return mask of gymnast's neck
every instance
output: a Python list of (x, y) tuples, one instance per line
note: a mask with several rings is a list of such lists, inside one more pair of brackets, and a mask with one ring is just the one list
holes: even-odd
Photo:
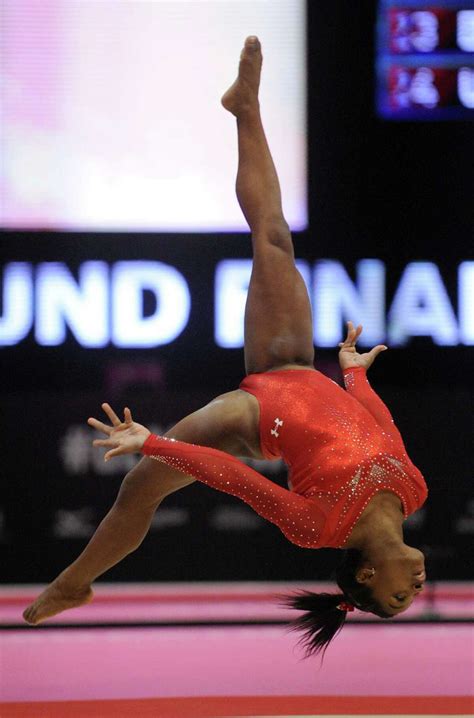
[(394, 554), (403, 553), (404, 548), (408, 548), (404, 542), (402, 525), (404, 520), (404, 516), (400, 500), (397, 496), (387, 491), (381, 491), (368, 505), (344, 545), (343, 549), (357, 549), (365, 555), (375, 556), (381, 552), (386, 556), (388, 550)]

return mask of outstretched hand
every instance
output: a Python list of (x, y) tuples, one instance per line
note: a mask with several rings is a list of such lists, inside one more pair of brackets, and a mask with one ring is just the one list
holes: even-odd
[(358, 325), (355, 329), (352, 321), (347, 322), (348, 327), (347, 336), (344, 342), (339, 343), (340, 350), (339, 353), (339, 362), (342, 370), (357, 367), (362, 367), (367, 370), (371, 365), (380, 352), (384, 351), (388, 348), (384, 345), (377, 345), (370, 352), (359, 354), (356, 349), (356, 343), (362, 331), (362, 325)]
[(124, 454), (140, 452), (143, 445), (151, 432), (145, 427), (133, 421), (129, 407), (124, 409), (124, 422), (121, 421), (108, 403), (103, 403), (102, 408), (107, 415), (111, 422), (112, 426), (107, 425), (94, 418), (89, 418), (87, 423), (94, 428), (106, 434), (110, 438), (104, 439), (97, 439), (92, 442), (94, 446), (109, 448), (103, 459), (107, 461), (115, 456)]

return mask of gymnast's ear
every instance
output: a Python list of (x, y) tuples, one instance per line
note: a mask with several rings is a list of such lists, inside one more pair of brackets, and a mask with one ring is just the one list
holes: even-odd
[(364, 584), (368, 582), (372, 579), (375, 574), (375, 568), (362, 567), (355, 572), (355, 578), (358, 584)]

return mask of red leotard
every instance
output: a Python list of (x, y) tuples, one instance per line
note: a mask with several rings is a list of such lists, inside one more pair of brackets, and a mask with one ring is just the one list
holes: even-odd
[(309, 548), (342, 547), (371, 498), (380, 491), (387, 490), (401, 498), (405, 518), (421, 507), (427, 496), (427, 487), (421, 474), (408, 457), (401, 437), (388, 410), (369, 384), (363, 367), (344, 371), (345, 390), (316, 370), (278, 370), (246, 377), (240, 387), (257, 398), (260, 408), (260, 438), (262, 454), (270, 459), (283, 458), (289, 468), (289, 490), (282, 488), (230, 455), (220, 451), (150, 435), (141, 451), (217, 489), (241, 498), (265, 518), (277, 525), (289, 540), (298, 545)]

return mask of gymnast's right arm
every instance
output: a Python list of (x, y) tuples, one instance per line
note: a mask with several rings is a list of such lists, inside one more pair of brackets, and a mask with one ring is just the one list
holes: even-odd
[(386, 345), (378, 345), (368, 352), (361, 354), (357, 353), (356, 344), (362, 330), (362, 326), (354, 327), (353, 323), (349, 320), (347, 336), (344, 342), (340, 342), (339, 361), (343, 374), (345, 388), (374, 418), (382, 429), (395, 441), (400, 442), (404, 449), (402, 438), (387, 407), (369, 384), (366, 373), (379, 353), (387, 349)]
[(398, 441), (402, 441), (401, 436), (395, 424), (390, 411), (371, 386), (366, 375), (366, 371), (363, 367), (347, 368), (343, 372), (344, 382), (346, 390), (350, 394), (366, 408), (385, 432), (394, 439)]

